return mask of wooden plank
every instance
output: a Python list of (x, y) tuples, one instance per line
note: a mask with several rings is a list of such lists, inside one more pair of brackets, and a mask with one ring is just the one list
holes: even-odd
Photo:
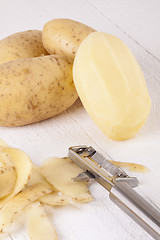
[[(51, 119), (33, 125), (17, 128), (0, 128), (0, 137), (4, 139), (10, 145), (21, 149), (28, 153), (31, 158), (35, 163), (40, 164), (49, 156), (66, 156), (68, 147), (72, 145), (86, 144), (91, 145), (106, 156), (110, 155), (114, 160), (135, 162), (144, 164), (150, 169), (150, 173), (146, 174), (136, 174), (140, 181), (140, 187), (143, 195), (151, 199), (158, 206), (160, 206), (160, 197), (156, 185), (160, 180), (159, 173), (160, 165), (159, 158), (160, 152), (159, 148), (160, 142), (160, 96), (159, 92), (160, 86), (160, 71), (159, 62), (144, 50), (145, 46), (141, 46), (137, 43), (114, 23), (106, 17), (108, 12), (103, 11), (92, 5), (98, 2), (92, 1), (91, 3), (85, 0), (80, 1), (70, 0), (60, 0), (34, 1), (30, 0), (26, 1), (16, 0), (11, 4), (10, 0), (1, 1), (0, 16), (1, 22), (5, 22), (5, 28), (2, 23), (0, 27), (1, 38), (16, 31), (31, 29), (42, 29), (45, 22), (54, 18), (71, 18), (83, 22), (100, 31), (104, 31), (117, 36), (123, 40), (130, 48), (140, 63), (146, 79), (152, 99), (153, 105), (151, 114), (147, 123), (138, 135), (131, 140), (123, 142), (114, 142), (105, 137), (99, 129), (95, 125), (87, 114), (79, 101), (78, 101), (67, 111)], [(77, 205), (74, 207), (61, 208), (53, 210), (53, 221), (61, 239), (69, 240), (78, 239), (88, 240), (107, 239), (122, 240), (128, 239), (133, 240), (141, 238), (141, 240), (152, 239), (145, 233), (140, 228), (109, 200), (107, 192), (96, 183), (90, 188), (96, 199), (92, 204)], [(26, 233), (23, 231), (12, 236), (14, 240), (26, 239)], [(108, 5), (108, 1), (104, 1), (104, 10)], [(126, 5), (129, 13), (131, 11), (130, 6)], [(150, 39), (146, 38), (147, 44), (150, 44)], [(51, 215), (51, 209), (47, 212)], [(113, 11), (112, 16), (117, 14)], [(119, 11), (123, 11), (123, 6)], [(137, 32), (135, 27), (133, 31)]]
[[(77, 8), (82, 10), (83, 17), (86, 15), (89, 23), (93, 28), (91, 16), (95, 16), (94, 17), (96, 29), (106, 31), (106, 29), (110, 29), (112, 33), (120, 38), (129, 46), (133, 53), (136, 57), (140, 64), (145, 76), (152, 101), (152, 110), (148, 120), (144, 127), (136, 137), (128, 141), (120, 142), (114, 142), (108, 139), (103, 134), (95, 125), (90, 118), (83, 109), (80, 104), (78, 106), (76, 105), (68, 111), (71, 115), (83, 129), (96, 143), (102, 151), (107, 153), (115, 159), (115, 160), (126, 161), (141, 163), (147, 166), (150, 170), (150, 174), (145, 176), (146, 175), (139, 175), (140, 180), (144, 181), (143, 189), (146, 193), (154, 202), (158, 207), (160, 204), (159, 192), (156, 189), (156, 183), (159, 179), (159, 175), (160, 163), (159, 159), (160, 151), (159, 145), (160, 143), (160, 104), (159, 106), (160, 98), (159, 90), (160, 88), (160, 71), (159, 62), (153, 57), (146, 52), (143, 47), (142, 47), (124, 33), (112, 23), (103, 15), (97, 11), (85, 1), (80, 2), (76, 2), (72, 1), (72, 5), (73, 9)], [(71, 1), (69, 0), (64, 1), (69, 4)], [(152, 188), (152, 182), (155, 182), (155, 184)], [(73, 14), (74, 16), (74, 10), (72, 10)], [(156, 176), (156, 181), (155, 180), (154, 176)], [(86, 13), (89, 12), (89, 15)], [(70, 12), (71, 15), (71, 9)]]
[(97, 10), (103, 14), (109, 21), (122, 31), (130, 38), (136, 41), (148, 52), (152, 55), (159, 59), (160, 59), (160, 52), (158, 51), (160, 43), (160, 31), (159, 33), (160, 25), (160, 17), (159, 12), (160, 8), (160, 4), (159, 0), (146, 0), (148, 1), (143, 0), (139, 1), (139, 0), (130, 1), (126, 0), (115, 0), (113, 1), (109, 0), (103, 1), (105, 0), (89, 0), (92, 6)]

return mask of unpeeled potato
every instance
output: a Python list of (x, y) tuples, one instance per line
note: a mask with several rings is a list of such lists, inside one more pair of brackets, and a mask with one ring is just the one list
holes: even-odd
[(73, 61), (78, 48), (83, 39), (85, 39), (90, 33), (95, 31), (95, 30), (88, 26), (76, 21), (69, 19), (55, 19), (46, 23), (43, 29), (42, 34), (42, 40), (45, 47), (47, 51), (51, 54), (57, 54), (63, 56), (65, 56), (68, 60), (68, 61), (72, 63)]
[(20, 126), (41, 121), (42, 120), (52, 117), (60, 113), (72, 105), (77, 98), (77, 93), (74, 86), (72, 78), (72, 65), (66, 62), (63, 57), (53, 55), (51, 56), (46, 56), (34, 58), (22, 59), (6, 63), (0, 65), (0, 110), (0, 126)]
[(42, 32), (38, 30), (28, 30), (30, 31), (19, 32), (11, 35), (1, 40), (0, 41), (0, 64), (11, 61), (19, 59), (26, 58), (38, 57), (42, 55), (46, 55), (48, 54), (42, 43)]

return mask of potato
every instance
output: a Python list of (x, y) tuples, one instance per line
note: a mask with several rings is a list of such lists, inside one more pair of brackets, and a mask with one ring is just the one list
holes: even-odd
[(57, 190), (58, 191), (67, 196), (72, 198), (73, 201), (84, 202), (88, 202), (93, 200), (93, 198), (89, 191), (88, 187), (88, 183), (87, 181), (81, 182), (77, 182), (72, 179), (82, 172), (83, 170), (80, 168), (68, 158), (49, 158), (49, 159), (45, 161), (41, 168), (42, 173), (46, 178)]
[(16, 33), (5, 38), (0, 41), (0, 64), (18, 59), (27, 58), (38, 57), (42, 55), (46, 55), (48, 54), (44, 47), (42, 43), (42, 32), (38, 30), (28, 30), (30, 31), (20, 32)]
[(51, 192), (51, 188), (50, 190), (46, 185), (42, 184), (37, 184), (27, 188), (23, 191), (19, 193), (11, 199), (5, 204), (0, 212), (0, 233), (6, 232), (9, 226), (13, 221), (14, 217), (18, 214), (20, 214), (23, 209), (32, 202), (39, 198), (39, 197), (49, 193)]
[(10, 148), (5, 148), (2, 150), (2, 153), (8, 154), (11, 159), (13, 162), (15, 168), (16, 174), (16, 180), (13, 188), (11, 192), (0, 200), (0, 208), (10, 199), (23, 189), (24, 185), (26, 184), (31, 173), (31, 166), (32, 168), (31, 162), (27, 154), (22, 151), (18, 149)]
[(52, 224), (49, 220), (47, 216), (43, 207), (37, 202), (38, 203), (34, 203), (31, 205), (26, 209), (28, 226), (28, 234), (30, 239), (33, 240), (58, 240), (58, 237), (55, 229)]
[(14, 168), (6, 166), (2, 166), (4, 167), (0, 167), (0, 199), (11, 193), (14, 187), (16, 180), (16, 173)]
[(34, 58), (21, 59), (0, 65), (0, 110), (1, 108), (0, 117), (0, 126), (20, 126), (41, 121), (42, 120), (52, 117), (55, 115), (60, 113), (72, 105), (78, 96), (76, 91), (74, 85), (72, 78), (72, 66), (64, 60), (64, 58), (59, 56), (53, 55), (55, 56), (46, 56)]
[(76, 55), (73, 68), (73, 75), (75, 86), (85, 108), (93, 120), (102, 131), (105, 134), (110, 138), (114, 140), (123, 140), (128, 139), (134, 136), (144, 124), (150, 111), (151, 103), (146, 84), (143, 74), (135, 58), (129, 49), (121, 40), (114, 36), (104, 33), (96, 32), (90, 34), (81, 44)]
[(6, 142), (1, 139), (0, 140), (0, 149), (4, 147), (9, 146), (5, 143)]
[(72, 19), (55, 19), (46, 23), (43, 29), (42, 34), (42, 40), (45, 47), (47, 51), (51, 54), (56, 54), (64, 56), (66, 56), (69, 62), (73, 62), (75, 55), (80, 44), (82, 40), (86, 38), (91, 32), (95, 31), (95, 30), (79, 22), (71, 20)]

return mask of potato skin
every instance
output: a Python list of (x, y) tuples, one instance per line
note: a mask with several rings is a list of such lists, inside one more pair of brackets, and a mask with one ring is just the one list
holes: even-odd
[(72, 65), (66, 62), (63, 57), (53, 55), (34, 58), (21, 59), (0, 65), (0, 126), (20, 126), (37, 122), (54, 116), (60, 113), (72, 105), (78, 96), (73, 83), (72, 74)]
[(69, 62), (73, 62), (75, 55), (80, 44), (90, 33), (95, 31), (95, 30), (79, 22), (69, 19), (55, 19), (46, 23), (43, 29), (42, 34), (42, 39), (44, 46), (49, 53), (52, 54), (56, 54), (64, 56), (67, 56)]
[(0, 64), (2, 64), (6, 62), (24, 58), (27, 58), (38, 57), (42, 55), (48, 55), (47, 51), (46, 50), (43, 45), (42, 40), (42, 32), (38, 30), (28, 30), (30, 31), (19, 32), (9, 36), (5, 38), (0, 41)]

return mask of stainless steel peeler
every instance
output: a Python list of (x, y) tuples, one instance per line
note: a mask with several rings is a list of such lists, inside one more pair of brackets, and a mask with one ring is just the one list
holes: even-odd
[(151, 205), (132, 188), (136, 187), (138, 185), (138, 181), (136, 177), (130, 177), (121, 169), (116, 167), (112, 163), (97, 152), (94, 148), (83, 145), (84, 146), (74, 146), (69, 148), (68, 157), (84, 170), (84, 172), (78, 175), (74, 180), (77, 181), (82, 181), (92, 179), (94, 179), (106, 189), (109, 191), (109, 196), (112, 201), (116, 204), (124, 211), (136, 222), (147, 232), (156, 240), (160, 240), (160, 211)]

